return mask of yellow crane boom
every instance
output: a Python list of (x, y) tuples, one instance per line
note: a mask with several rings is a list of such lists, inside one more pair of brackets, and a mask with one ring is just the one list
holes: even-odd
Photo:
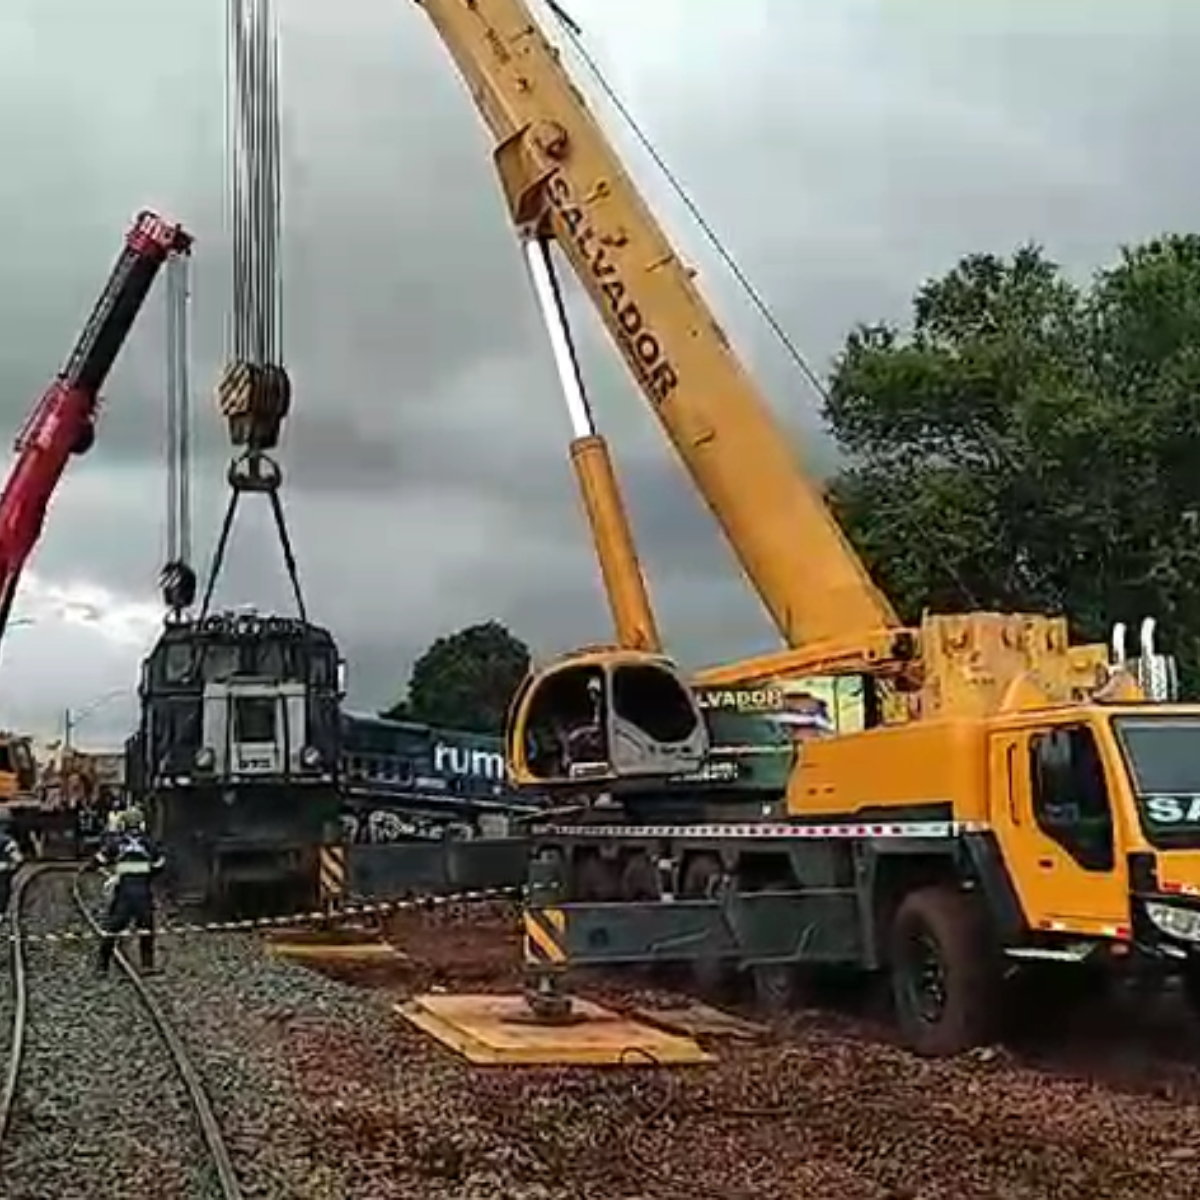
[(818, 488), (808, 481), (772, 412), (713, 319), (687, 267), (680, 260), (523, 0), (417, 0), (437, 29), (495, 139), (494, 159), (514, 222), (526, 240), (552, 238), (574, 270), (787, 645), (859, 640), (898, 624), (891, 606), (875, 585), (826, 506)]

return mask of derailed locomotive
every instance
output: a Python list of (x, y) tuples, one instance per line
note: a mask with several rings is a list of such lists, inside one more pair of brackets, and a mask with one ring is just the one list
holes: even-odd
[(326, 629), (295, 618), (236, 611), (169, 623), (144, 663), (140, 687), (140, 724), (126, 746), (127, 780), (132, 799), (146, 810), (152, 832), (167, 852), (167, 886), (177, 905), (221, 912), (312, 907), (318, 902), (320, 846), (340, 841), (340, 713), (343, 667), (334, 638)]

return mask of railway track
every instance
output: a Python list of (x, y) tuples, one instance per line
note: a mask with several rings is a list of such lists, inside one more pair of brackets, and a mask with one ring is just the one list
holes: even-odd
[[(30, 1031), (41, 1010), (35, 1002), (42, 994), (35, 984), (36, 971), (31, 967), (28, 920), (30, 901), (37, 891), (56, 877), (61, 887), (64, 875), (70, 880), (70, 907), (89, 934), (99, 937), (103, 927), (85, 896), (79, 871), (59, 864), (38, 865), (22, 873), (17, 881), (10, 906), (9, 951), (11, 967), (9, 974), (11, 1013), (8, 1052), (0, 1101), (0, 1163), (20, 1150), (23, 1130), (22, 1088), (30, 1057)], [(162, 1054), (166, 1055), (183, 1093), (211, 1172), (211, 1185), (204, 1188), (205, 1195), (217, 1195), (223, 1200), (242, 1200), (244, 1193), (207, 1089), (195, 1063), (160, 1002), (120, 948), (114, 959), (127, 989), (146, 1018)], [(101, 1195), (89, 1190), (86, 1195)]]
[(28, 1015), (28, 965), (23, 924), (23, 913), (26, 894), (36, 879), (51, 868), (35, 867), (20, 875), (15, 883), (9, 906), (8, 944), (10, 964), (10, 987), (12, 991), (12, 1015), (3, 1090), (0, 1094), (0, 1155), (2, 1153), (12, 1124), (25, 1046)]

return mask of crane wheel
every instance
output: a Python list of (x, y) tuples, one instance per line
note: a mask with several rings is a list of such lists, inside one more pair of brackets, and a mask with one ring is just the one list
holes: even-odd
[(620, 899), (620, 877), (616, 864), (593, 854), (582, 858), (576, 863), (575, 882), (575, 890), (580, 901), (601, 903), (612, 902)]
[(930, 1057), (951, 1056), (987, 1042), (995, 1031), (1002, 1001), (999, 959), (981, 900), (950, 886), (930, 886), (913, 891), (902, 899), (892, 924), (889, 949), (896, 1018), (902, 1038), (915, 1053)]
[[(768, 1019), (779, 1019), (800, 1006), (805, 996), (805, 979), (798, 964), (791, 961), (758, 963), (751, 966), (749, 973), (755, 1007)], [(752, 891), (785, 891), (793, 889), (796, 885), (791, 879), (767, 876), (758, 880)]]
[(621, 899), (631, 902), (654, 901), (661, 898), (661, 887), (658, 869), (648, 853), (639, 851), (629, 856), (624, 865), (621, 877)]
[(789, 962), (756, 964), (750, 968), (750, 976), (755, 1008), (768, 1019), (778, 1019), (795, 1010), (802, 1000), (801, 976), (795, 964)]
[[(707, 899), (714, 896), (722, 880), (724, 873), (720, 860), (714, 855), (702, 854), (693, 858), (684, 869), (681, 885), (681, 896), (690, 899)], [(713, 999), (723, 998), (733, 982), (733, 973), (728, 964), (717, 957), (703, 957), (691, 960), (688, 964), (692, 985), (701, 995)]]

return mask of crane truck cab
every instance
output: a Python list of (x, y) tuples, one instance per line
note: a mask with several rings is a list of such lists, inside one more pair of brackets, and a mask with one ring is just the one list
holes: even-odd
[[(1193, 989), (1200, 984), (1200, 705), (1167, 705), (1146, 702), (1082, 706), (1040, 715), (1036, 711), (997, 720), (989, 731), (990, 827), (1000, 850), (1031, 944), (1062, 944), (1070, 938), (1079, 952), (1137, 952), (1164, 965), (1179, 964)], [(1192, 993), (1200, 1009), (1200, 989)]]

